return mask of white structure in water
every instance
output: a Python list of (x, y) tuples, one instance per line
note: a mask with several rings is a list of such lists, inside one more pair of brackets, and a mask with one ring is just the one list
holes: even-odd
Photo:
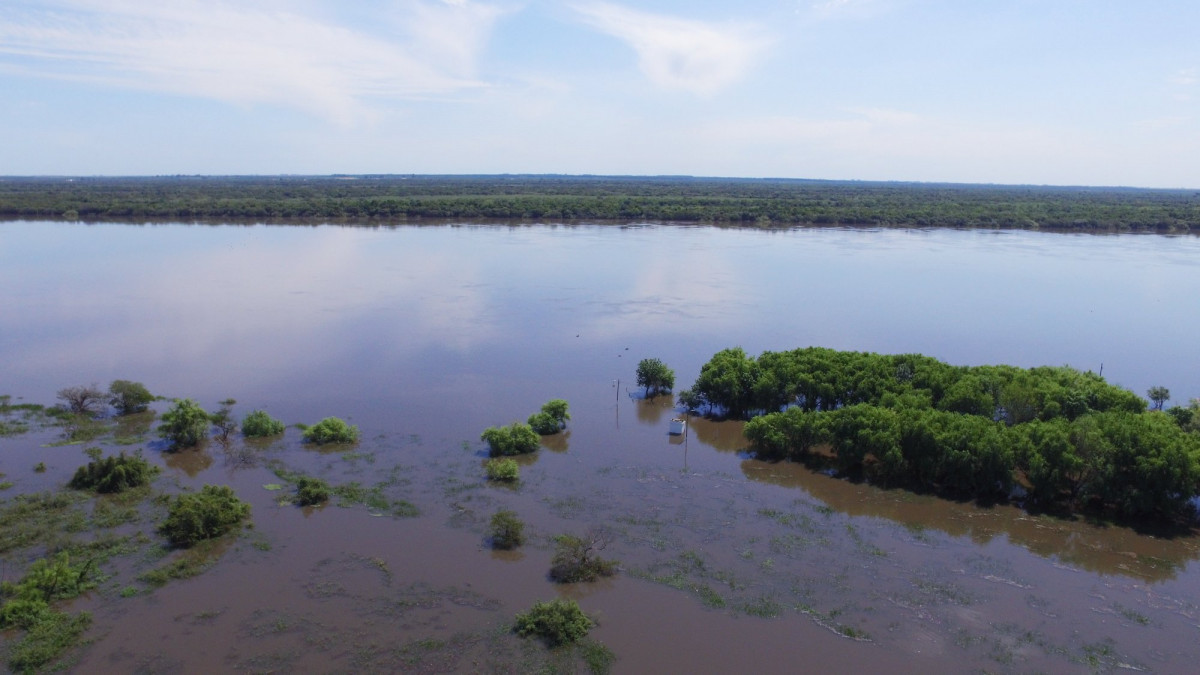
[(670, 421), (669, 434), (674, 435), (680, 435), (685, 432), (687, 425), (687, 419), (675, 417)]

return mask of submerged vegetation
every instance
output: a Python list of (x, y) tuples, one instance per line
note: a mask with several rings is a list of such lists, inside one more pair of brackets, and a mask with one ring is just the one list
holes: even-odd
[(808, 348), (750, 357), (737, 348), (722, 350), (704, 365), (694, 386), (679, 397), (688, 405), (734, 417), (753, 417), (744, 429), (759, 458), (771, 460), (830, 461), (841, 473), (947, 495), (988, 500), (1008, 498), (1016, 487), (1027, 489), (1030, 499), (1043, 508), (1072, 507), (1109, 510), (1126, 517), (1174, 518), (1185, 512), (1200, 489), (1200, 437), (1177, 422), (1188, 415), (1147, 411), (1146, 401), (1132, 392), (1106, 383), (1099, 375), (1066, 367), (1017, 368), (1010, 366), (955, 367), (919, 354), (887, 355)]
[(250, 514), (250, 505), (237, 498), (232, 489), (226, 486), (205, 485), (199, 493), (177, 495), (170, 505), (167, 518), (160, 528), (173, 545), (186, 548), (204, 540), (219, 537), (239, 526)]
[(285, 429), (284, 423), (261, 410), (256, 410), (248, 413), (241, 423), (241, 427), (243, 435), (251, 438), (268, 437), (283, 434)]
[(336, 417), (327, 417), (316, 424), (306, 428), (303, 432), (304, 441), (317, 445), (334, 444), (348, 444), (356, 442), (359, 437), (358, 427), (347, 424), (344, 420)]
[(185, 398), (175, 402), (169, 410), (162, 414), (161, 423), (158, 429), (160, 436), (168, 441), (173, 448), (177, 449), (195, 446), (207, 437), (210, 421), (210, 416), (195, 400)]
[(127, 455), (122, 451), (117, 456), (100, 457), (98, 448), (92, 461), (78, 469), (69, 483), (70, 488), (80, 490), (93, 490), (99, 493), (119, 493), (128, 489), (148, 484), (159, 471), (158, 467), (152, 465), (143, 458), (139, 452), (131, 456)]
[(509, 456), (532, 453), (538, 449), (540, 443), (539, 434), (528, 424), (514, 422), (507, 427), (489, 427), (481, 435), (481, 439), (487, 442), (489, 446), (489, 454), (493, 457)]
[(572, 583), (596, 581), (600, 578), (614, 575), (617, 570), (617, 561), (600, 558), (598, 554), (612, 542), (613, 537), (608, 531), (597, 529), (589, 531), (584, 537), (567, 534), (558, 535), (555, 539), (555, 552), (551, 562), (550, 579), (560, 583)]
[(924, 227), (1047, 228), (1082, 230), (1184, 231), (1200, 227), (1200, 194), (1191, 190), (930, 184), (764, 179), (504, 175), (500, 176), (392, 176), (73, 178), (10, 178), (0, 183), (0, 218), (125, 219), (197, 219), (250, 220), (347, 219), (357, 221), (393, 221), (422, 218), (625, 221), (654, 220), (762, 225), (771, 224), (851, 225)]
[(529, 611), (516, 615), (513, 630), (523, 637), (539, 637), (552, 647), (573, 643), (585, 637), (595, 623), (584, 613), (575, 600), (559, 598), (548, 602), (538, 602)]
[(566, 421), (570, 419), (569, 404), (565, 399), (553, 399), (542, 405), (539, 412), (532, 414), (527, 421), (528, 425), (539, 435), (551, 435), (557, 433), (566, 427)]
[(507, 482), (514, 482), (520, 479), (520, 469), (518, 464), (515, 459), (500, 457), (488, 459), (485, 465), (485, 469), (487, 477), (490, 481)]
[(525, 525), (514, 511), (504, 509), (494, 513), (489, 522), (489, 532), (492, 548), (506, 550), (515, 549), (524, 543), (524, 529)]

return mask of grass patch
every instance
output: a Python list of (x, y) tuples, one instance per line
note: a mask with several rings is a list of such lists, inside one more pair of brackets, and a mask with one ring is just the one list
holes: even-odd
[(138, 578), (145, 583), (155, 588), (165, 586), (170, 580), (179, 580), (191, 578), (199, 575), (214, 566), (219, 557), (218, 552), (211, 541), (181, 553), (178, 557), (166, 564), (143, 573)]
[(75, 616), (55, 611), (47, 611), (38, 622), (31, 626), (24, 637), (11, 646), (8, 656), (8, 666), (14, 672), (33, 672), (41, 669), (55, 660), (65, 651), (79, 644), (84, 631), (90, 626), (92, 619), (90, 614), (84, 613)]

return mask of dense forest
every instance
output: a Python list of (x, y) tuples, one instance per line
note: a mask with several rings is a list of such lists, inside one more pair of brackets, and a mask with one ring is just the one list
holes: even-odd
[(744, 431), (760, 459), (827, 462), (843, 474), (955, 497), (1000, 500), (1022, 493), (1028, 504), (1049, 509), (1107, 511), (1130, 517), (1172, 519), (1190, 511), (1193, 498), (1200, 494), (1200, 402), (1167, 410), (1148, 410), (1145, 398), (1106, 382), (1099, 375), (1066, 367), (953, 366), (920, 354), (884, 355), (816, 348), (764, 353), (755, 359), (736, 347), (718, 352), (703, 368), (693, 388), (680, 393), (680, 401), (694, 409), (740, 418), (751, 417)]
[(92, 220), (207, 220), (274, 222), (334, 221), (386, 223), (426, 219), (497, 219), (541, 222), (602, 221), (624, 222), (644, 220), (767, 226), (814, 225), (1051, 229), (1171, 232), (1200, 231), (1200, 191), (1099, 188), (673, 177), (499, 176), (152, 177), (132, 178), (0, 177), (0, 218)]

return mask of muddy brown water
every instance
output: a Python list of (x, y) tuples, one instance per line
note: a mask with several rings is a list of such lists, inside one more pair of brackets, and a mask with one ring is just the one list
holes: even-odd
[[(168, 493), (209, 483), (230, 484), (253, 508), (253, 528), (213, 553), (214, 565), (198, 576), (149, 590), (135, 576), (156, 563), (140, 555), (111, 562), (112, 579), (70, 607), (94, 612), (91, 641), (70, 663), (79, 672), (301, 671), (306, 672), (522, 672), (547, 660), (540, 648), (506, 634), (507, 621), (539, 600), (571, 596), (600, 622), (591, 635), (615, 653), (614, 672), (1084, 672), (1125, 668), (1188, 673), (1199, 656), (1200, 540), (1191, 534), (1155, 537), (1115, 525), (1029, 514), (1009, 505), (984, 507), (839, 480), (792, 464), (758, 462), (746, 453), (740, 424), (692, 418), (687, 438), (668, 437), (669, 399), (642, 400), (633, 383), (637, 360), (658, 357), (676, 370), (677, 388), (688, 386), (712, 352), (739, 344), (752, 353), (810, 345), (889, 352), (923, 352), (953, 363), (1067, 364), (1097, 370), (1135, 391), (1168, 385), (1177, 404), (1200, 394), (1200, 362), (1186, 337), (1200, 329), (1187, 289), (1200, 282), (1200, 242), (1190, 237), (1088, 236), (1026, 232), (817, 230), (762, 232), (689, 227), (339, 227), (145, 226), (8, 223), (0, 225), (0, 393), (49, 404), (60, 387), (122, 378), (144, 382), (158, 395), (193, 397), (210, 409), (231, 396), (238, 416), (260, 407), (291, 424), (339, 415), (362, 428), (362, 440), (352, 449), (313, 450), (290, 427), (282, 439), (169, 453), (148, 437), (136, 445), (165, 469), (155, 488)], [(522, 479), (514, 488), (484, 481), (482, 428), (525, 418), (551, 397), (571, 402), (570, 429), (521, 462)], [(60, 486), (84, 460), (79, 446), (47, 447), (59, 434), (49, 429), (0, 440), (0, 469), (13, 484), (1, 497)], [(373, 488), (388, 500), (412, 502), (421, 514), (408, 519), (363, 505), (306, 509), (280, 504), (273, 466)], [(553, 535), (606, 531), (622, 572), (596, 584), (554, 585), (547, 578)], [(514, 509), (526, 522), (530, 541), (516, 552), (496, 553), (485, 544), (486, 521), (499, 508)]]

